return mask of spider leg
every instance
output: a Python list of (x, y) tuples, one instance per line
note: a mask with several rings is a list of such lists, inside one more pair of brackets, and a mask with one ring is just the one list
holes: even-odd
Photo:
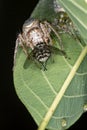
[(40, 62), (42, 66), (42, 68), (41, 69), (45, 71), (47, 70), (46, 65), (47, 62), (43, 62), (45, 63)]
[(55, 34), (59, 40), (59, 44), (61, 48), (61, 50), (65, 50), (64, 49), (61, 38), (60, 37), (58, 33), (59, 32), (55, 32), (57, 31), (51, 26), (52, 25), (47, 22), (47, 21), (43, 22), (47, 25), (48, 25), (48, 26)]
[[(16, 59), (18, 48), (18, 47), (22, 47), (23, 51), (28, 58), (29, 58), (29, 53), (26, 46), (25, 47), (24, 41), (21, 34), (19, 34), (17, 39), (16, 40), (16, 44), (14, 52), (14, 60), (13, 64), (15, 67), (16, 63)], [(14, 67), (13, 66), (13, 68), (14, 68)]]
[(15, 67), (16, 61), (16, 59), (18, 48), (19, 45), (18, 38), (17, 38), (15, 47), (14, 52), (13, 64)]
[[(65, 57), (66, 59), (67, 57), (67, 55), (65, 51), (60, 49), (53, 46), (49, 46), (50, 50), (53, 54), (57, 54)], [(54, 63), (54, 60), (51, 54), (51, 57)]]
[[(50, 36), (50, 31), (52, 30), (48, 30), (48, 28), (47, 24), (41, 23), (40, 24), (41, 29), (43, 32), (44, 36), (44, 40), (47, 45), (50, 45), (48, 44), (53, 45), (52, 40)], [(50, 42), (47, 41), (50, 40)]]

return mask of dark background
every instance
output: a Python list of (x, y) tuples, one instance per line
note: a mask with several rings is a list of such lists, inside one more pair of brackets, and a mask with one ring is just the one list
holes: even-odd
[[(1, 71), (0, 75), (1, 79), (0, 92), (0, 130), (22, 130), (20, 129), (27, 130), (36, 130), (37, 128), (37, 126), (32, 118), (24, 106), (18, 98), (15, 92), (14, 86), (13, 83), (13, 79), (12, 75), (13, 75), (12, 69), (13, 63), (13, 55), (14, 51), (15, 41), (16, 38), (18, 33), (20, 32), (22, 25), (27, 18), (29, 18), (30, 14), (33, 10), (38, 0), (0, 0), (0, 59), (1, 63), (0, 67)], [(80, 130), (87, 129), (87, 124), (86, 126), (87, 118), (87, 113), (86, 113), (68, 130), (73, 130), (77, 129)]]

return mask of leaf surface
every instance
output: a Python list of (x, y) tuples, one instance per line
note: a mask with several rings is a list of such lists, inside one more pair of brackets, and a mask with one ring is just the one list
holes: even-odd
[[(47, 65), (47, 71), (44, 71), (39, 68), (32, 60), (26, 60), (26, 56), (23, 52), (21, 48), (18, 48), (17, 56), (16, 61), (16, 65), (14, 69), (14, 81), (16, 92), (20, 99), (26, 107), (27, 109), (31, 114), (35, 121), (38, 125), (39, 126), (54, 100), (57, 95), (60, 91), (69, 74), (76, 62), (84, 47), (80, 42), (69, 35), (70, 34), (64, 33), (66, 34), (61, 34), (62, 42), (64, 46), (64, 48), (68, 58), (66, 58), (63, 56), (59, 54), (53, 54), (52, 57), (53, 55), (54, 63), (51, 58), (48, 60)], [(60, 102), (57, 107), (48, 124), (46, 128), (56, 130), (61, 130), (69, 128), (82, 114), (84, 111), (84, 106), (86, 106), (87, 102), (87, 55), (85, 55), (85, 57), (81, 63), (81, 64), (66, 91), (63, 95)], [(56, 16), (57, 16), (54, 11), (53, 0), (40, 0), (39, 4), (37, 6), (31, 16), (32, 17), (37, 18), (41, 20), (53, 21)], [(55, 44), (59, 42), (57, 40)]]
[(58, 0), (56, 1), (61, 3), (61, 4), (65, 9), (69, 15), (71, 19), (72, 19), (74, 23), (77, 27), (85, 42), (87, 45), (87, 1), (85, 0), (81, 1), (83, 0), (66, 0), (68, 1), (62, 0)]
[[(14, 79), (15, 87), (17, 94), (33, 117), (38, 125), (39, 125), (42, 120), (44, 116), (47, 112), (57, 94), (60, 90), (68, 75), (79, 56), (82, 50), (82, 46), (74, 40), (69, 36), (63, 34), (62, 38), (66, 52), (70, 59), (63, 57), (65, 56), (58, 55), (54, 55), (54, 63), (49, 60), (47, 64), (47, 71), (44, 71), (37, 67), (35, 63), (31, 61), (27, 61), (29, 66), (26, 68), (24, 68), (24, 65), (26, 58), (25, 54), (23, 53), (21, 49), (19, 49), (17, 61), (16, 66), (14, 72)], [(62, 129), (62, 125), (61, 124), (63, 119), (66, 119), (67, 125), (66, 129), (67, 128), (73, 124), (81, 115), (83, 112), (83, 107), (87, 102), (87, 66), (86, 68), (87, 60), (87, 56), (86, 56), (74, 78), (70, 84), (67, 90), (63, 96), (61, 101), (51, 119), (47, 127), (47, 128), (51, 129), (57, 129), (61, 130)]]

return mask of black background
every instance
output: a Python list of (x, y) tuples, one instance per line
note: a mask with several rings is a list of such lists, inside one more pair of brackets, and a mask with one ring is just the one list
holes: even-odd
[[(15, 39), (16, 39), (18, 33), (20, 32), (22, 25), (27, 18), (29, 18), (30, 14), (33, 10), (38, 0), (4, 0), (0, 0), (0, 64), (1, 62), (0, 67), (1, 72), (0, 75), (1, 79), (0, 92), (0, 130), (19, 130), (24, 129), (22, 130), (27, 130), (31, 129), (32, 130), (36, 130), (37, 128), (37, 126), (32, 118), (24, 106), (18, 98), (15, 92), (14, 86), (13, 83), (13, 79), (12, 75), (13, 75), (12, 69), (13, 63), (13, 55), (15, 43)], [(72, 130), (79, 129), (77, 130), (87, 129), (86, 123), (87, 121), (87, 113), (86, 113), (68, 130)]]

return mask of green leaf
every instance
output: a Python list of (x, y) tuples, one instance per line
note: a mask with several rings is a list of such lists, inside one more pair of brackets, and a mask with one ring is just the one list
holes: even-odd
[[(46, 127), (47, 129), (60, 130), (66, 129), (76, 122), (76, 121), (83, 113), (87, 108), (87, 54), (86, 56), (87, 51), (87, 47), (84, 47), (82, 42), (81, 44), (77, 39), (75, 39), (71, 36), (69, 34), (65, 33), (60, 35), (61, 37), (64, 48), (67, 55), (67, 59), (62, 55), (56, 53), (52, 55), (54, 60), (54, 63), (51, 58), (48, 60), (47, 65), (47, 71), (44, 71), (37, 66), (32, 60), (26, 60), (26, 56), (21, 48), (18, 48), (17, 56), (16, 61), (16, 65), (14, 68), (14, 81), (15, 87), (17, 94), (32, 116), (39, 127), (39, 129), (37, 130), (42, 130)], [(54, 0), (40, 0), (37, 6), (33, 12), (31, 16), (32, 17), (37, 18), (41, 20), (46, 20), (52, 22), (53, 22), (57, 15), (54, 10), (53, 1)], [(54, 45), (58, 43), (57, 39)], [(56, 100), (56, 104), (54, 99), (59, 99), (57, 100), (59, 101)], [(71, 77), (72, 74), (72, 79)]]
[(38, 19), (37, 18), (40, 20), (47, 20), (52, 22), (56, 16), (56, 14), (54, 10), (53, 1), (54, 0), (39, 0), (39, 1), (36, 7), (31, 15), (31, 17)]
[[(57, 94), (60, 90), (66, 79), (73, 66), (77, 60), (82, 50), (82, 49), (81, 45), (74, 40), (69, 36), (67, 35), (63, 35), (63, 38), (62, 38), (66, 52), (70, 59), (66, 58), (63, 56), (59, 55), (55, 55), (54, 58), (55, 63), (51, 63), (50, 58), (48, 63), (47, 64), (47, 71), (43, 71), (38, 68), (33, 62), (29, 61), (27, 61), (29, 66), (26, 68), (24, 68), (24, 65), (26, 58), (25, 54), (23, 53), (21, 49), (19, 50), (17, 55), (18, 55), (16, 64), (14, 72), (14, 78), (15, 88), (18, 95), (21, 100), (24, 104), (35, 120), (38, 125), (39, 125), (51, 105)], [(63, 119), (65, 119), (67, 123), (66, 128), (70, 127), (81, 115), (83, 112), (83, 107), (87, 102), (87, 55), (80, 66), (80, 67), (77, 72), (64, 95), (62, 97), (61, 101), (53, 115), (47, 127), (48, 129), (52, 128), (53, 129), (58, 129), (62, 130), (62, 126), (61, 123)]]
[(65, 9), (74, 23), (77, 27), (86, 44), (87, 44), (87, 1), (85, 0), (66, 0), (68, 1), (62, 0), (58, 0), (56, 1), (61, 3), (61, 4)]

